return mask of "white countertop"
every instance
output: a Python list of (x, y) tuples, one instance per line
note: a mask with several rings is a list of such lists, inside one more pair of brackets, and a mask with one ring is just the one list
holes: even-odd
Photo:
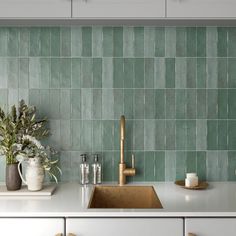
[(150, 185), (154, 187), (163, 206), (163, 209), (87, 209), (87, 207), (93, 186), (83, 187), (77, 183), (64, 183), (59, 185), (53, 196), (49, 197), (20, 197), (4, 197), (0, 197), (0, 217), (200, 217), (198, 216), (205, 217), (236, 217), (236, 182), (222, 182), (218, 183), (214, 182), (210, 182), (208, 190), (187, 190), (175, 185), (174, 183), (162, 182), (148, 183), (144, 183), (136, 183), (131, 185)]

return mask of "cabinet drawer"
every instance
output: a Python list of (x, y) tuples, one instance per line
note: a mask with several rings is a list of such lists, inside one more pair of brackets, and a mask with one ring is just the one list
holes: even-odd
[(73, 5), (73, 12), (71, 16), (81, 18), (115, 18), (148, 18), (165, 17), (165, 0), (72, 0), (73, 2), (72, 7)]
[(184, 17), (193, 18), (222, 18), (226, 17), (227, 18), (236, 16), (236, 10), (235, 12), (236, 5), (236, 1), (234, 0), (167, 0), (167, 17), (184, 18)]

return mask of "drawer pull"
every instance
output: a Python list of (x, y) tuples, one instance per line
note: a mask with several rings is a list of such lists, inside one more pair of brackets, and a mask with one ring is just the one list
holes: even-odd
[(68, 236), (77, 236), (75, 234), (71, 233), (69, 233)]
[(63, 234), (61, 233), (59, 233), (54, 236), (63, 236)]
[(188, 236), (196, 236), (196, 234), (190, 233), (188, 233)]

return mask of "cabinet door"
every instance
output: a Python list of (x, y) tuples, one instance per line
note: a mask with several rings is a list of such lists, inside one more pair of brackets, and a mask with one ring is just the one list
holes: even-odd
[(193, 236), (191, 235), (198, 236), (223, 236), (223, 235), (227, 236), (236, 235), (236, 219), (234, 218), (207, 218), (191, 219), (187, 218), (185, 224), (185, 236)]
[(236, 1), (234, 0), (167, 0), (167, 17), (171, 17), (182, 18), (186, 17), (191, 18), (214, 18), (235, 17), (236, 15), (236, 10), (235, 12), (236, 5)]
[(171, 219), (137, 218), (104, 218), (100, 218), (93, 219), (90, 218), (86, 219), (66, 219), (66, 227), (67, 235), (72, 234), (76, 236), (96, 236), (100, 235), (105, 236), (129, 236), (133, 235), (138, 236), (145, 236), (143, 235), (152, 236), (183, 236), (183, 219)]
[(72, 0), (73, 6), (72, 16), (80, 18), (114, 18), (146, 18), (165, 17), (165, 0)]
[(64, 235), (64, 219), (60, 218), (55, 219), (47, 218), (0, 218), (0, 235), (5, 236), (49, 236)]
[(53, 18), (62, 17), (64, 18), (71, 17), (71, 0), (1, 0), (0, 3), (0, 18)]

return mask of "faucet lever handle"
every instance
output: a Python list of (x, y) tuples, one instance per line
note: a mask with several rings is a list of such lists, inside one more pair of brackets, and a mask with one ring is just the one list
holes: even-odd
[(132, 160), (132, 167), (134, 170), (135, 166), (135, 157), (133, 153), (131, 158), (132, 158), (131, 162)]

